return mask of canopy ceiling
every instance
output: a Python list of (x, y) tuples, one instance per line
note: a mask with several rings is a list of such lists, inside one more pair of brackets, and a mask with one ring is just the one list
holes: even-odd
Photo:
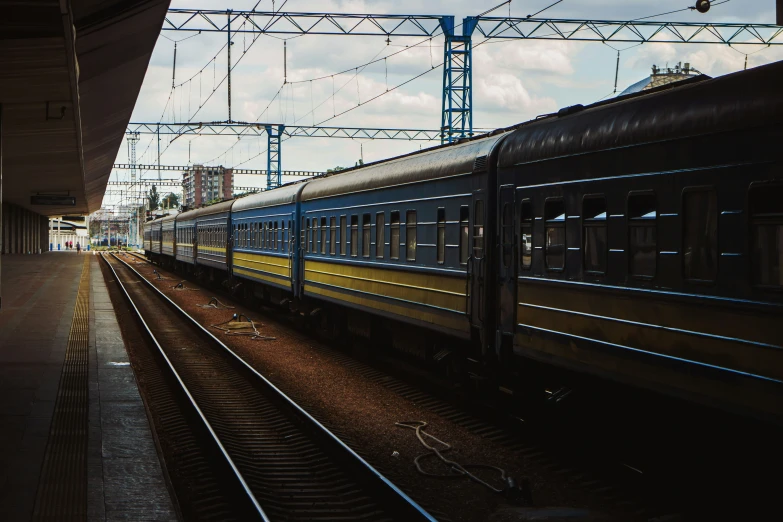
[[(78, 214), (92, 212), (100, 207), (112, 166), (126, 129), (169, 4), (167, 0), (0, 0), (0, 103), (3, 107), (2, 118), (2, 199), (44, 215)], [(67, 194), (76, 197), (76, 207), (59, 207), (30, 205), (30, 196), (38, 194)]]

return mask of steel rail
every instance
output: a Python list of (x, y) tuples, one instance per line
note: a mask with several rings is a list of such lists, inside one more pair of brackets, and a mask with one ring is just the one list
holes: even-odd
[(438, 522), (433, 517), (407, 495), (349, 447), (324, 426), (244, 360), (143, 276), (136, 269), (112, 253), (112, 256), (132, 272), (166, 304), (198, 331), (210, 340), (230, 359), (252, 375), (260, 385), (278, 401), (294, 413), (299, 421), (322, 442), (326, 443), (330, 452), (337, 456), (355, 472), (360, 473), (364, 480), (360, 482), (363, 486), (368, 486), (383, 499), (386, 505), (391, 507), (394, 512), (403, 516), (405, 521), (419, 521)]
[[(212, 439), (232, 471), (248, 499), (256, 511), (261, 521), (271, 522), (247, 484), (244, 478), (201, 409), (198, 405), (161, 345), (142, 315), (116, 271), (105, 255), (101, 255), (102, 259), (106, 262), (119, 286), (150, 339), (155, 345), (170, 371), (172, 375), (179, 384), (183, 393), (185, 394), (194, 410), (201, 419)], [(110, 255), (133, 272), (142, 280), (146, 282), (152, 288), (157, 289), (144, 278), (133, 268), (115, 255)]]

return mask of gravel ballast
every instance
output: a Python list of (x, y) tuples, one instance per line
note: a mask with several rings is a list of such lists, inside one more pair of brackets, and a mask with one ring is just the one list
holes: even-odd
[[(394, 425), (399, 422), (423, 421), (428, 423), (427, 432), (453, 447), (443, 455), (462, 464), (482, 464), (503, 468), (509, 476), (530, 482), (534, 507), (559, 506), (582, 509), (590, 516), (589, 520), (634, 520), (629, 515), (575, 486), (568, 476), (546, 469), (520, 452), (482, 437), (463, 426), (401, 396), (385, 386), (345, 366), (333, 348), (325, 346), (305, 332), (299, 332), (289, 322), (257, 310), (252, 310), (225, 296), (185, 280), (183, 289), (173, 288), (183, 277), (147, 263), (131, 255), (121, 257), (264, 376), (299, 404), (437, 518), (462, 522), (488, 520), (493, 514), (508, 513), (509, 503), (503, 496), (467, 478), (437, 478), (419, 474), (413, 458), (428, 452), (417, 439), (415, 431)], [(235, 312), (244, 314), (255, 322), (260, 334), (275, 340), (254, 340), (248, 337), (228, 335), (213, 326), (230, 320)], [(439, 474), (448, 474), (448, 469), (432, 456), (422, 461), (424, 469)], [(475, 473), (497, 487), (504, 486), (497, 471), (482, 470)], [(203, 308), (213, 296), (234, 309)], [(528, 520), (532, 513), (529, 506), (518, 520)], [(158, 279), (154, 269), (164, 279)], [(599, 511), (611, 515), (596, 515)]]

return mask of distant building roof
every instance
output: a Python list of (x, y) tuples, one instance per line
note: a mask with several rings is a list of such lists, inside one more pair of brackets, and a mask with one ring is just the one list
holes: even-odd
[(663, 85), (689, 79), (701, 73), (693, 68), (686, 62), (684, 66), (680, 63), (671, 68), (660, 68), (654, 65), (652, 67), (652, 75), (633, 84), (620, 93), (619, 96), (635, 93)]

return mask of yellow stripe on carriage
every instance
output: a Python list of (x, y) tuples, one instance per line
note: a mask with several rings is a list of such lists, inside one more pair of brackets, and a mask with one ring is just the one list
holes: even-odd
[(234, 251), (233, 256), (233, 263), (234, 269), (241, 268), (252, 269), (282, 276), (288, 277), (290, 272), (290, 259), (287, 257), (282, 257)]
[(234, 268), (234, 274), (240, 274), (252, 279), (264, 281), (274, 283), (285, 286), (290, 286), (290, 280), (286, 275), (284, 279), (280, 278), (262, 274), (254, 271), (238, 268)]
[(220, 253), (224, 255), (226, 251), (225, 247), (213, 247), (201, 245), (199, 245), (198, 248), (199, 251), (213, 252)]
[(349, 291), (353, 290), (380, 297), (395, 298), (465, 314), (466, 300), (466, 275), (448, 275), (381, 268), (366, 265), (358, 266), (347, 264), (306, 260), (305, 265), (305, 282), (320, 283)]
[(461, 316), (447, 311), (439, 312), (421, 311), (420, 309), (394, 303), (377, 301), (372, 298), (346, 294), (345, 293), (311, 285), (305, 284), (305, 292), (330, 298), (340, 301), (351, 303), (359, 306), (384, 311), (393, 314), (414, 319), (453, 330), (465, 332), (469, 332), (469, 325), (466, 316)]

